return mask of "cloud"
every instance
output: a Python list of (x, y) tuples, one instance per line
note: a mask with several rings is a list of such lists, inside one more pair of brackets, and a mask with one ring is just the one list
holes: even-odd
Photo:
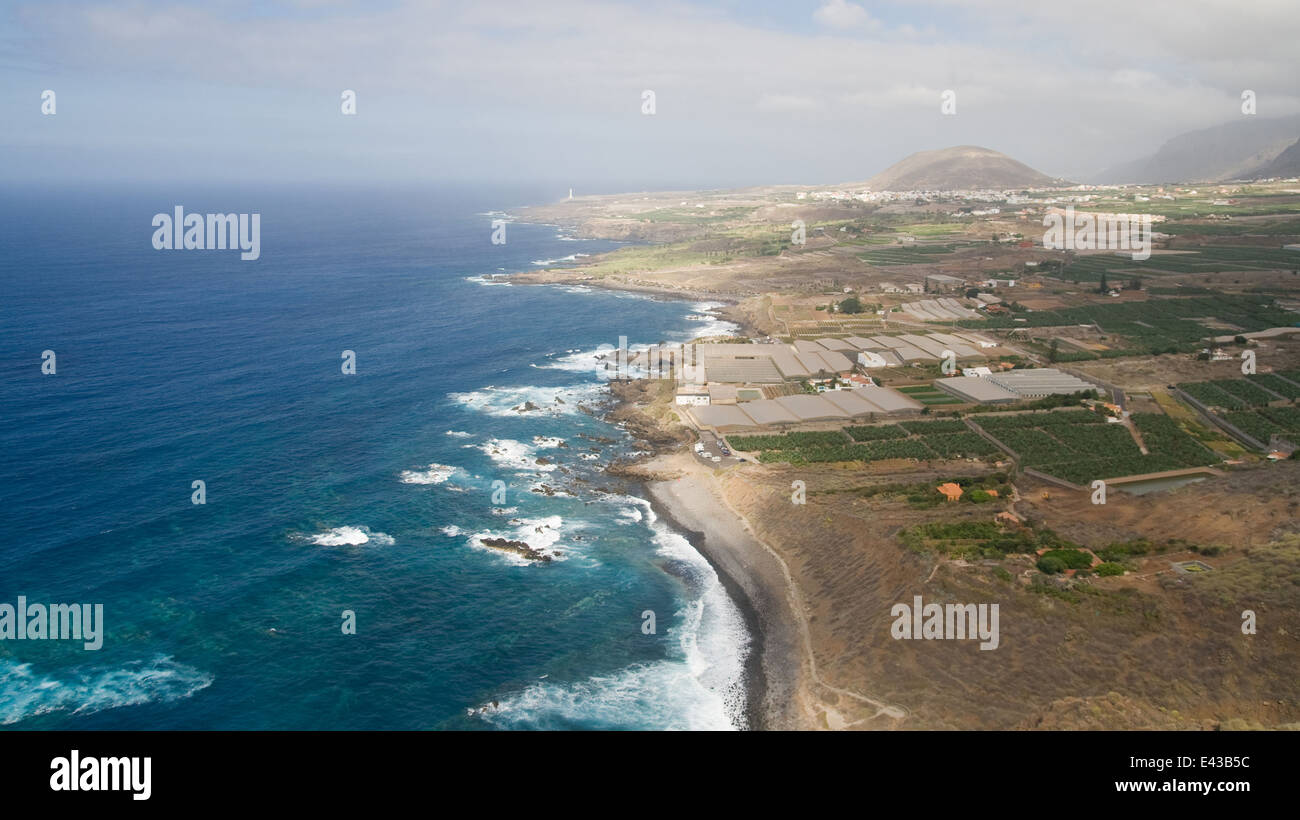
[(775, 94), (763, 94), (759, 99), (756, 106), (759, 111), (782, 113), (814, 110), (820, 107), (817, 101), (806, 96)]
[[(827, 31), (867, 34), (885, 27), (858, 3), (827, 1), (813, 14), (819, 29), (758, 24), (737, 4), (710, 8), (673, 0), (649, 4), (554, 0), (543, 5), (516, 0), (323, 5), (306, 14), (282, 3), (255, 15), (234, 15), (227, 3), (192, 5), (166, 0), (120, 4), (90, 0), (50, 14), (42, 4), (14, 8), (3, 54), (0, 90), (21, 98), (30, 84), (61, 89), (59, 121), (33, 124), (0, 118), (0, 152), (25, 145), (23, 166), (65, 167), (40, 146), (83, 144), (102, 167), (113, 167), (113, 147), (153, 145), (160, 175), (201, 155), (221, 156), (224, 166), (300, 175), (344, 170), (406, 178), (491, 172), (518, 177), (606, 178), (632, 167), (647, 177), (716, 184), (724, 180), (814, 182), (869, 176), (912, 151), (973, 142), (1004, 151), (1050, 174), (1073, 175), (1145, 154), (1178, 133), (1239, 117), (1240, 89), (1253, 88), (1271, 117), (1300, 111), (1294, 80), (1294, 40), (1300, 36), (1300, 15), (1272, 5), (1211, 0), (1190, 16), (1175, 2), (1095, 0), (1081, 26), (1069, 8), (991, 0), (977, 8), (946, 0), (918, 0), (901, 8), (868, 49), (856, 36), (827, 36)], [(345, 88), (357, 90), (360, 114), (346, 120), (338, 114), (339, 94)], [(941, 117), (938, 96), (946, 88), (958, 93), (958, 116)], [(643, 88), (657, 92), (657, 116), (639, 115)], [(72, 114), (100, 106), (76, 133)], [(81, 86), (85, 103), (65, 109)], [(774, 155), (794, 157), (774, 169)]]
[(862, 6), (842, 0), (830, 0), (814, 12), (813, 18), (819, 25), (840, 30), (869, 29), (875, 29), (880, 27), (880, 22), (874, 19)]

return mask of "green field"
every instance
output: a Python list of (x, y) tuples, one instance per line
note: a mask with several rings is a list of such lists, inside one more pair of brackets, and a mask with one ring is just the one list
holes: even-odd
[(960, 320), (959, 325), (976, 328), (1046, 327), (1095, 324), (1107, 335), (1116, 334), (1127, 340), (1127, 345), (1108, 352), (1108, 356), (1193, 352), (1205, 346), (1207, 337), (1227, 334), (1224, 330), (1209, 327), (1202, 323), (1211, 317), (1247, 332), (1297, 324), (1297, 314), (1273, 306), (1273, 298), (1260, 295), (1218, 294), (1213, 296), (1153, 299), (1143, 302), (1105, 302), (1064, 309), (1020, 313), (1015, 317), (1025, 321), (1017, 322), (1011, 317), (994, 317), (984, 320)]
[(915, 385), (897, 388), (900, 392), (925, 405), (950, 405), (966, 403), (961, 400), (930, 385)]
[(990, 457), (1001, 453), (996, 447), (958, 422), (941, 421), (937, 422), (906, 422), (907, 427), (894, 424), (846, 427), (841, 431), (768, 435), (731, 435), (726, 438), (734, 449), (747, 452), (760, 451), (760, 462), (785, 462), (797, 464), (849, 461), (875, 461), (899, 458), (923, 460)]
[(1293, 407), (1273, 407), (1229, 412), (1223, 413), (1223, 418), (1240, 428), (1244, 432), (1267, 445), (1273, 434), (1281, 435), (1292, 441), (1300, 440), (1300, 409)]
[(908, 247), (890, 248), (871, 251), (861, 254), (859, 258), (873, 265), (881, 266), (902, 265), (934, 262), (934, 256), (953, 253), (960, 245), (954, 244), (936, 244), (934, 245), (916, 245)]
[(1181, 390), (1201, 402), (1214, 413), (1265, 445), (1269, 443), (1271, 436), (1277, 434), (1295, 441), (1300, 435), (1300, 409), (1293, 405), (1272, 407), (1266, 405), (1285, 399), (1293, 402), (1300, 397), (1300, 371), (1284, 371), (1279, 374), (1260, 374), (1243, 378), (1178, 384)]
[(1132, 418), (1150, 452), (1144, 456), (1124, 425), (1106, 423), (1100, 415), (1084, 410), (978, 417), (975, 423), (1020, 455), (1020, 464), (1083, 486), (1097, 480), (1214, 464), (1220, 460), (1163, 414), (1135, 414)]
[(1146, 260), (1138, 261), (1112, 254), (1092, 254), (1074, 257), (1055, 278), (1075, 282), (1099, 282), (1104, 272), (1109, 283), (1117, 286), (1135, 277), (1159, 276), (1169, 274), (1193, 274), (1267, 270), (1290, 270), (1300, 267), (1300, 253), (1275, 247), (1271, 248), (1252, 246), (1211, 246), (1177, 253), (1159, 253)]
[(1178, 388), (1210, 407), (1219, 407), (1234, 410), (1265, 406), (1271, 402), (1286, 398), (1260, 386), (1264, 382), (1256, 382), (1243, 379), (1227, 379), (1188, 383), (1178, 383)]

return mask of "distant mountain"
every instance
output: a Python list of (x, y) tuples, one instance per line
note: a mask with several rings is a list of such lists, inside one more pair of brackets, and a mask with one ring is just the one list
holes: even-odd
[(1295, 177), (1300, 176), (1300, 138), (1274, 159), (1258, 167), (1245, 176), (1249, 179), (1255, 179), (1277, 177)]
[(1109, 168), (1089, 181), (1097, 183), (1145, 183), (1208, 182), (1256, 176), (1254, 171), (1272, 161), (1300, 137), (1300, 115), (1281, 118), (1259, 118), (1251, 116), (1222, 125), (1185, 133), (1168, 140), (1154, 155)]
[(905, 158), (870, 179), (867, 183), (872, 189), (902, 191), (917, 190), (1006, 189), (1046, 186), (1061, 182), (1037, 171), (997, 151), (976, 146), (957, 146), (944, 149), (918, 152)]

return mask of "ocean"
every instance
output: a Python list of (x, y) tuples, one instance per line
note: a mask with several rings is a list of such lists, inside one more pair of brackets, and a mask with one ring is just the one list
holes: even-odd
[[(506, 285), (482, 278), (612, 249), (615, 243), (571, 238), (554, 226), (508, 222), (505, 245), (491, 243), (493, 218), (556, 192), (529, 188), (169, 188), (12, 188), (0, 191), (0, 515), (0, 601), (104, 604), (104, 647), (92, 652), (73, 640), (0, 640), (0, 728), (30, 729), (744, 729), (744, 670), (751, 637), (713, 569), (640, 495), (638, 487), (602, 472), (612, 459), (635, 455), (635, 442), (600, 416), (609, 394), (591, 356), (598, 345), (683, 340), (731, 327), (706, 315), (711, 306), (580, 287)], [(238, 250), (154, 250), (152, 218), (179, 205), (188, 213), (260, 213), (260, 259), (241, 262)], [(521, 540), (553, 557), (545, 563), (483, 546), (483, 538)], [(55, 351), (56, 373), (41, 372), (46, 350)], [(355, 354), (355, 374), (344, 374), (344, 350)], [(192, 503), (201, 480), (205, 504)], [(344, 634), (349, 610), (356, 634)]]

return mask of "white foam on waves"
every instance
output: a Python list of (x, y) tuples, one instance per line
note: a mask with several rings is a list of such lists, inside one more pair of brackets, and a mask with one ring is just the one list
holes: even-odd
[(321, 533), (298, 536), (308, 542), (320, 546), (360, 546), (364, 545), (381, 546), (388, 546), (395, 543), (395, 539), (390, 535), (380, 532), (372, 532), (368, 527), (346, 525), (333, 528)]
[(478, 447), (494, 462), (503, 467), (511, 469), (518, 473), (549, 472), (557, 469), (555, 464), (537, 464), (537, 446), (510, 439), (490, 439)]
[[(673, 561), (691, 592), (686, 606), (675, 614), (679, 621), (669, 628), (675, 658), (630, 666), (617, 672), (571, 683), (541, 682), (500, 700), (500, 707), (484, 715), (486, 721), (514, 728), (537, 728), (576, 724), (609, 728), (710, 730), (746, 728), (744, 667), (752, 642), (741, 613), (726, 592), (711, 565), (681, 536), (659, 520), (646, 500), (628, 496), (609, 496), (606, 500), (626, 508), (635, 507), (643, 516), (658, 554)], [(659, 619), (661, 630), (667, 619)]]
[(0, 725), (11, 725), (35, 716), (64, 711), (74, 714), (89, 714), (113, 708), (156, 702), (168, 703), (189, 697), (214, 682), (214, 675), (175, 661), (169, 656), (158, 655), (148, 661), (135, 661), (115, 669), (80, 667), (62, 679), (38, 674), (28, 665), (0, 658)]
[[(485, 530), (473, 533), (466, 542), (467, 546), (477, 550), (487, 551), (508, 563), (518, 566), (529, 566), (544, 563), (528, 559), (523, 556), (489, 547), (482, 543), (482, 539), (502, 538), (525, 542), (533, 549), (542, 551), (551, 556), (553, 562), (568, 558), (567, 551), (558, 551), (553, 548), (561, 541), (566, 530), (564, 519), (558, 515), (542, 517), (523, 519), (515, 519), (510, 522), (515, 525), (514, 530), (508, 533)], [(568, 526), (569, 532), (577, 527)]]
[(468, 281), (485, 286), (511, 286), (510, 281), (492, 278), (487, 275), (479, 275), (464, 277)]
[[(579, 414), (578, 404), (601, 401), (603, 385), (593, 382), (588, 384), (553, 387), (534, 386), (504, 387), (489, 386), (475, 391), (448, 394), (450, 399), (470, 408), (494, 417), (569, 416)], [(529, 401), (537, 408), (533, 410), (524, 409)]]
[(433, 484), (441, 484), (461, 471), (458, 467), (443, 464), (431, 463), (426, 470), (405, 470), (401, 472), (400, 479), (403, 483), (428, 485)]

